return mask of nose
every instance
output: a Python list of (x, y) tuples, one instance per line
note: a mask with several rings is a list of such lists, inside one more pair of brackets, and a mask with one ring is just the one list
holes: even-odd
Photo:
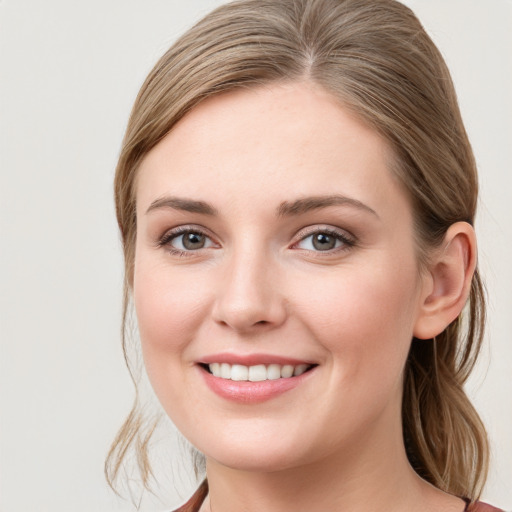
[(278, 327), (285, 322), (287, 315), (286, 302), (279, 284), (281, 281), (277, 264), (261, 254), (256, 254), (254, 250), (250, 250), (235, 255), (226, 262), (225, 271), (219, 275), (219, 285), (213, 310), (213, 318), (217, 323), (230, 328), (240, 333), (250, 334)]

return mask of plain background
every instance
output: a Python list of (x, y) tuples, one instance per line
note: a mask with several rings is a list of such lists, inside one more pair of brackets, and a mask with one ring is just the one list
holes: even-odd
[[(0, 67), (1, 271), (0, 436), (0, 512), (102, 512), (134, 510), (129, 502), (118, 499), (108, 490), (102, 475), (103, 460), (110, 441), (132, 402), (132, 387), (124, 366), (119, 340), (122, 264), (112, 202), (113, 172), (129, 110), (144, 77), (169, 44), (194, 21), (221, 2), (217, 0), (91, 0), (84, 2), (68, 0), (0, 0)], [(489, 329), (483, 357), (468, 388), (490, 432), (494, 456), (485, 500), (512, 510), (512, 124), (512, 1), (504, 0), (410, 0), (406, 3), (414, 9), (447, 59), (454, 78), (464, 119), (479, 163), (482, 194), (477, 227), (480, 245), (480, 260), (490, 294)], [(170, 489), (168, 503), (144, 496), (140, 510), (169, 510), (193, 490), (194, 482), (187, 477), (177, 483), (180, 493)]]

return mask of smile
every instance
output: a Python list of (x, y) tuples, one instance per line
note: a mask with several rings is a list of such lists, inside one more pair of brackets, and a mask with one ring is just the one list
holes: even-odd
[(314, 365), (306, 364), (293, 365), (287, 364), (282, 365), (278, 364), (268, 364), (270, 365), (261, 364), (249, 366), (238, 364), (234, 364), (214, 362), (206, 365), (206, 369), (215, 377), (235, 381), (242, 381), (259, 382), (269, 380), (275, 380), (299, 376), (311, 369)]
[(205, 358), (196, 365), (206, 385), (215, 394), (224, 400), (241, 404), (256, 404), (268, 401), (305, 384), (312, 376), (319, 365), (315, 363), (270, 355), (257, 354), (246, 356), (227, 354), (217, 354)]

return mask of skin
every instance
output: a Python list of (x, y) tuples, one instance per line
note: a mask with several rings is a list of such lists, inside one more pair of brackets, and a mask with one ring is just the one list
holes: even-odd
[[(420, 479), (408, 464), (403, 443), (400, 414), (403, 370), (412, 336), (432, 337), (454, 319), (463, 306), (474, 261), (474, 236), (466, 224), (454, 226), (428, 272), (419, 268), (410, 203), (404, 191), (389, 170), (393, 156), (385, 140), (344, 109), (331, 95), (310, 83), (302, 82), (231, 92), (206, 100), (192, 111), (144, 158), (137, 180), (137, 238), (133, 289), (146, 369), (159, 400), (178, 429), (206, 456), (210, 495), (202, 510), (224, 511), (344, 510), (372, 512), (392, 503), (394, 511), (463, 511), (463, 502), (436, 489)], [(239, 404), (220, 397), (205, 385), (198, 362), (208, 355), (221, 353), (244, 355), (268, 354), (313, 362), (318, 366), (296, 387), (263, 403)], [(283, 212), (284, 207), (306, 197), (323, 198), (335, 195), (350, 199), (326, 206)], [(203, 248), (185, 250), (177, 227), (206, 234)], [(327, 230), (342, 236), (331, 250), (320, 250), (312, 244), (312, 234)]]

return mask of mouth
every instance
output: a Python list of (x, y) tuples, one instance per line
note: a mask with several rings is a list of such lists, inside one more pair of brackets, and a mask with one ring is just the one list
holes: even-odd
[(282, 379), (289, 379), (294, 377), (298, 377), (310, 371), (317, 365), (304, 363), (294, 365), (290, 364), (259, 364), (248, 366), (240, 364), (231, 364), (224, 362), (214, 362), (210, 363), (200, 363), (200, 366), (208, 373), (217, 378), (239, 382), (253, 382), (274, 381)]
[(218, 353), (202, 357), (196, 364), (205, 383), (210, 390), (222, 399), (244, 405), (260, 403), (275, 399), (281, 395), (306, 385), (312, 379), (312, 374), (316, 373), (315, 369), (319, 366), (316, 362), (269, 354), (248, 354)]

